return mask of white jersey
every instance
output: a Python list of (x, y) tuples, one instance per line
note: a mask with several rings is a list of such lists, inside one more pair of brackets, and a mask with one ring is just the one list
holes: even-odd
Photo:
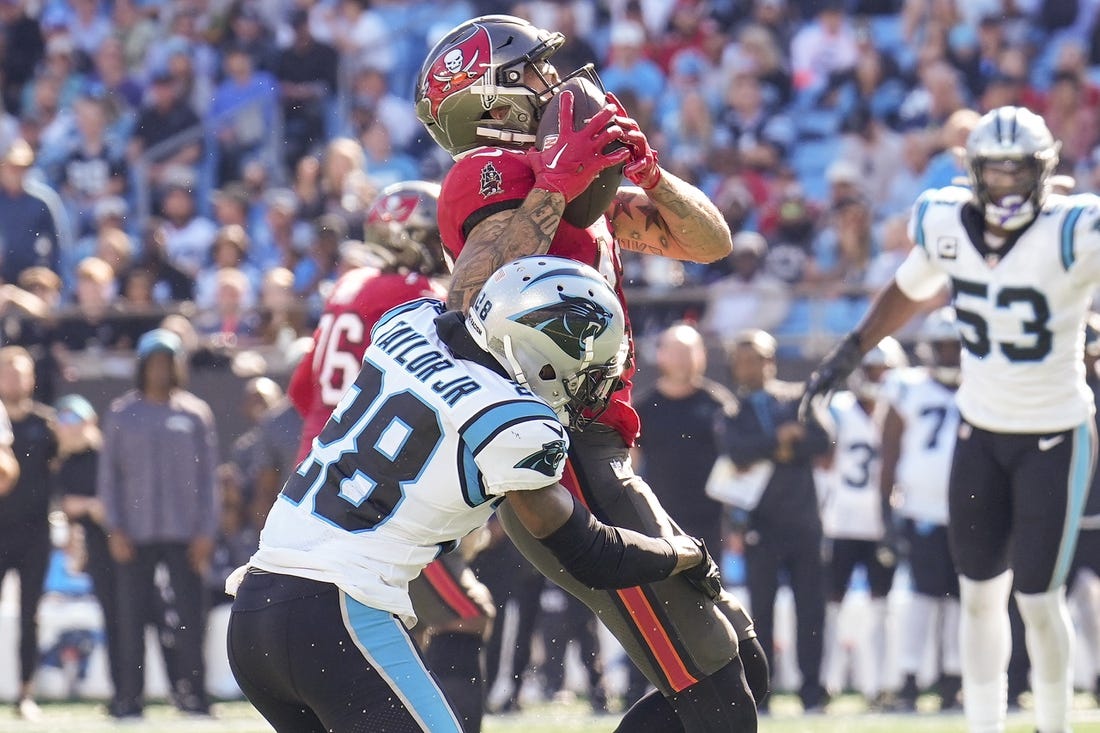
[(1036, 221), (995, 250), (984, 243), (981, 213), (972, 204), (969, 189), (950, 187), (926, 192), (916, 201), (909, 232), (916, 245), (895, 275), (898, 286), (911, 299), (922, 300), (932, 296), (945, 284), (950, 283), (963, 342), (962, 381), (956, 401), (963, 418), (977, 427), (1002, 433), (1045, 433), (1069, 429), (1090, 419), (1095, 407), (1085, 381), (1083, 361), (1083, 324), (1100, 271), (1100, 198), (1091, 194), (1048, 196)]
[(896, 513), (915, 521), (946, 525), (948, 517), (948, 484), (955, 442), (960, 420), (955, 400), (955, 391), (938, 382), (924, 368), (894, 369), (886, 375), (880, 398), (893, 408), (904, 423), (895, 480), (902, 501)]
[(880, 487), (880, 430), (874, 418), (866, 412), (850, 391), (835, 394), (829, 405), (829, 412), (835, 427), (835, 447), (831, 469), (825, 473), (826, 487), (822, 517), (824, 535), (829, 538), (843, 539), (880, 540), (884, 535)]
[(543, 488), (560, 480), (568, 444), (567, 433), (551, 409), (527, 390), (485, 366), (454, 357), (438, 335), (434, 320), (444, 312), (444, 304), (434, 300), (416, 300), (389, 311), (376, 323), (360, 374), (334, 410), (310, 452), (287, 483), (271, 511), (250, 564), (257, 568), (333, 583), (361, 603), (396, 614), (409, 626), (416, 622), (406, 586), (429, 562), (486, 521), (505, 492)]

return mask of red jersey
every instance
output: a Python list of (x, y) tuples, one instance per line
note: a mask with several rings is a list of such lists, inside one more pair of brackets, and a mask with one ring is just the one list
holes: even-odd
[(385, 312), (402, 303), (422, 297), (445, 298), (445, 293), (430, 279), (420, 274), (381, 273), (375, 268), (363, 267), (345, 273), (336, 283), (326, 303), (318, 326), (314, 334), (314, 347), (301, 360), (292, 375), (288, 388), (288, 396), (304, 419), (298, 458), (299, 462), (308, 454), (313, 440), (319, 434), (335, 406), (359, 373), (365, 350), (369, 346), (371, 329)]
[[(486, 217), (498, 212), (517, 208), (534, 187), (534, 174), (523, 152), (493, 147), (480, 147), (460, 156), (443, 181), (439, 201), (439, 225), (443, 245), (456, 260), (464, 245), (469, 231)], [(584, 230), (561, 221), (548, 253), (576, 260), (594, 267), (605, 277), (617, 294), (626, 314), (627, 308), (622, 289), (622, 267), (617, 245), (614, 240), (605, 216)], [(632, 339), (628, 366), (623, 375), (624, 388), (612, 395), (609, 406), (599, 420), (619, 432), (628, 445), (632, 445), (639, 432), (640, 420), (630, 403), (631, 379), (635, 370)], [(626, 330), (629, 338), (629, 318)]]

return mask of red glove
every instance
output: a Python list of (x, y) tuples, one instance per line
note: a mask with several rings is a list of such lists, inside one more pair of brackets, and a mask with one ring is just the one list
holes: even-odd
[(628, 180), (646, 190), (654, 188), (661, 180), (662, 172), (659, 166), (657, 151), (651, 148), (646, 137), (635, 120), (629, 115), (621, 103), (612, 93), (608, 92), (606, 96), (610, 104), (616, 108), (615, 122), (623, 131), (622, 139), (631, 151), (631, 161), (623, 167), (623, 174)]
[(527, 153), (535, 176), (535, 187), (563, 194), (567, 202), (576, 198), (588, 188), (601, 171), (631, 159), (630, 147), (625, 147), (606, 154), (602, 152), (610, 143), (622, 137), (622, 131), (617, 125), (609, 125), (617, 113), (613, 106), (607, 105), (579, 130), (573, 128), (573, 92), (561, 91), (559, 113), (559, 132), (556, 140), (542, 151), (532, 147)]

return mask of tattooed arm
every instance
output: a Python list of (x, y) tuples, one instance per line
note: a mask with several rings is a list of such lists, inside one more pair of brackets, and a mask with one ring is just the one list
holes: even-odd
[(700, 190), (666, 171), (662, 171), (660, 179), (654, 188), (647, 191), (637, 188), (620, 188), (609, 213), (612, 232), (622, 248), (640, 253), (661, 255), (675, 259), (705, 263), (717, 260), (729, 254), (732, 248), (731, 236), (728, 226), (718, 209)]
[(454, 265), (447, 302), (448, 309), (466, 311), (489, 276), (504, 264), (523, 256), (546, 253), (549, 249), (565, 207), (565, 196), (535, 187), (518, 209), (493, 214), (477, 224), (471, 231)]

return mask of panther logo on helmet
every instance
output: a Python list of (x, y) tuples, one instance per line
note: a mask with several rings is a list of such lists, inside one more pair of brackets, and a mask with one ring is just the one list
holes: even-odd
[[(466, 35), (457, 40), (456, 44), (437, 58), (430, 69), (427, 80), (425, 94), (429, 101), (432, 116), (437, 117), (440, 106), (450, 96), (466, 89), (471, 86), (489, 70), (492, 56), (490, 36), (482, 25), (472, 25)], [(483, 98), (483, 104), (487, 109), (491, 107), (491, 100)]]
[(562, 302), (524, 313), (513, 318), (517, 322), (531, 327), (547, 335), (567, 354), (576, 359), (583, 358), (587, 349), (588, 338), (597, 339), (606, 329), (613, 317), (611, 313), (592, 301), (574, 296), (559, 294)]

